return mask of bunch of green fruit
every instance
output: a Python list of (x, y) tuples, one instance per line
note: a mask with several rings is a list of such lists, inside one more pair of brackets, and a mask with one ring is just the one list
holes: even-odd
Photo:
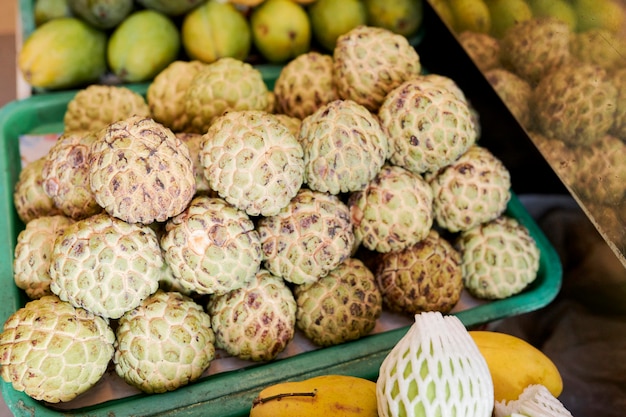
[(422, 0), (403, 0), (390, 3), (383, 0), (200, 0), (181, 1), (160, 0), (35, 0), (33, 7), (34, 22), (26, 22), (25, 27), (34, 27), (26, 37), (19, 53), (18, 66), (25, 81), (38, 90), (78, 88), (95, 83), (111, 84), (147, 82), (174, 60), (197, 60), (207, 64), (223, 57), (230, 57), (256, 64), (282, 64), (310, 50), (331, 51), (338, 36), (359, 25), (368, 25), (382, 27), (408, 37), (414, 36), (422, 24)]
[[(356, 340), (372, 332), (384, 308), (410, 316), (422, 311), (451, 312), (464, 290), (485, 300), (502, 299), (521, 292), (537, 277), (540, 251), (527, 229), (504, 213), (511, 197), (509, 172), (499, 159), (477, 143), (479, 128), (469, 102), (452, 79), (434, 74), (422, 75), (419, 55), (404, 36), (379, 27), (361, 25), (338, 37), (332, 55), (310, 51), (287, 62), (270, 90), (258, 68), (228, 56), (211, 63), (176, 61), (160, 71), (143, 96), (123, 86), (92, 86), (79, 90), (68, 104), (64, 119), (65, 130), (40, 163), (26, 164), (15, 187), (14, 205), (25, 226), (17, 240), (14, 262), (15, 283), (33, 300), (12, 315), (0, 336), (1, 377), (32, 397), (50, 402), (68, 402), (97, 383), (112, 360), (117, 377), (146, 393), (169, 392), (201, 378), (221, 349), (221, 356), (256, 362), (273, 360), (289, 346), (297, 331), (320, 347)], [(83, 358), (98, 364), (74, 379)], [(82, 320), (67, 331), (73, 314)], [(68, 347), (59, 353), (50, 340)], [(510, 272), (509, 261), (525, 267)], [(99, 322), (99, 328), (88, 327), (89, 320)], [(52, 354), (55, 366), (45, 366)], [(96, 349), (100, 356), (86, 355)]]

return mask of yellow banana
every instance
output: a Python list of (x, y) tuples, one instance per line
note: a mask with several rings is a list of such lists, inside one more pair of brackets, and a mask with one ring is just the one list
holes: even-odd
[(350, 416), (377, 417), (376, 383), (363, 378), (341, 375), (324, 375), (297, 382), (288, 382), (276, 384), (263, 389), (253, 402), (250, 417), (315, 417)]
[(544, 385), (556, 398), (561, 394), (563, 387), (562, 379), (558, 369), (551, 359), (538, 349), (521, 338), (504, 333), (488, 331), (469, 331), (470, 334), (485, 358), (493, 380), (495, 401), (507, 401), (516, 400), (527, 386), (534, 384)]

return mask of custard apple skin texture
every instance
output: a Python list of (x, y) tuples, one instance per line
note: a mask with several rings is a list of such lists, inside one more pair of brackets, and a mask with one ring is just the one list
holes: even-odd
[(474, 145), (455, 162), (439, 171), (430, 181), (433, 192), (433, 208), (435, 223), (440, 227), (454, 233), (472, 228), (477, 225), (494, 219), (499, 216), (505, 211), (511, 196), (511, 181), (510, 174), (502, 162), (487, 149), (481, 146)]
[(232, 356), (245, 360), (258, 361), (265, 361), (274, 359), (285, 349), (295, 334), (296, 311), (297, 307), (295, 299), (291, 290), (282, 279), (273, 275), (265, 269), (261, 269), (252, 280), (243, 287), (225, 294), (210, 297), (206, 310), (211, 317), (211, 321), (216, 337), (216, 347), (223, 349)]
[(94, 84), (78, 91), (70, 102), (64, 115), (64, 132), (79, 132), (86, 131), (93, 132), (103, 128), (110, 124), (136, 115), (147, 117), (151, 115), (149, 106), (144, 98), (138, 93), (126, 87), (120, 86), (111, 86)]
[(229, 203), (253, 216), (269, 216), (277, 214), (296, 194), (304, 180), (304, 162), (302, 146), (285, 125), (273, 115), (261, 110), (249, 110), (245, 111), (230, 111), (216, 119), (203, 138), (200, 156), (205, 175), (211, 188)]
[(95, 134), (83, 132), (62, 134), (46, 154), (46, 161), (42, 169), (43, 187), (47, 195), (51, 197), (57, 207), (67, 216), (76, 220), (82, 219), (101, 212), (102, 208), (95, 199), (89, 184), (89, 165), (90, 147), (96, 138)]
[(244, 212), (230, 205), (222, 199), (203, 196), (194, 198), (187, 209), (167, 222), (165, 233), (161, 239), (161, 247), (164, 252), (164, 257), (173, 274), (185, 288), (201, 294), (222, 294), (242, 287), (253, 278), (260, 268), (262, 257), (261, 246), (258, 232), (254, 228), (254, 224)]
[(136, 307), (146, 298), (158, 289), (158, 280), (163, 261), (161, 250), (156, 234), (150, 227), (138, 224), (131, 224), (103, 213), (73, 223), (56, 239), (51, 256), (50, 275), (51, 279), (50, 290), (62, 300), (106, 318), (117, 319), (126, 312)]
[(312, 114), (322, 106), (339, 98), (333, 81), (333, 56), (312, 51), (300, 55), (287, 63), (280, 72), (273, 89), (276, 100), (276, 112), (303, 119)]
[(421, 70), (420, 58), (415, 49), (408, 42), (407, 38), (383, 28), (361, 25), (338, 37), (333, 53), (333, 76), (339, 98), (344, 99), (350, 99), (362, 105), (372, 112), (376, 112), (389, 92), (404, 82), (420, 74)]
[(29, 299), (35, 299), (52, 294), (50, 287), (51, 280), (49, 271), (50, 267), (50, 258), (56, 238), (63, 233), (66, 227), (73, 223), (72, 219), (62, 215), (42, 216), (26, 224), (25, 229), (18, 234), (17, 241), (14, 252), (13, 268), (14, 274), (14, 280), (17, 287), (25, 291)]
[(464, 31), (458, 34), (458, 40), (475, 64), (482, 72), (501, 67), (500, 56), (500, 41), (496, 38), (486, 33), (470, 31)]
[(111, 124), (106, 128), (98, 132), (97, 138), (91, 146), (89, 181), (96, 200), (109, 214), (127, 222), (149, 224), (155, 221), (165, 221), (183, 211), (187, 206), (195, 194), (196, 189), (193, 165), (188, 149), (172, 131), (150, 118), (131, 116), (130, 118)]
[(179, 132), (175, 134), (187, 147), (189, 151), (190, 157), (193, 163), (193, 168), (196, 186), (196, 195), (200, 194), (204, 194), (212, 196), (217, 196), (217, 193), (211, 189), (207, 178), (205, 177), (201, 159), (201, 154), (203, 139), (203, 134)]
[(312, 283), (294, 286), (294, 294), (297, 305), (296, 316), (296, 326), (304, 333), (306, 337), (318, 346), (331, 346), (358, 339), (370, 333), (374, 328), (377, 320), (382, 313), (382, 295), (376, 283), (373, 273), (359, 260), (355, 258), (349, 258), (327, 275)]
[(573, 63), (551, 72), (544, 77), (533, 91), (532, 99), (532, 108), (537, 130), (549, 138), (556, 138), (562, 140), (571, 145), (578, 145), (589, 146), (608, 132), (614, 124), (615, 118), (617, 98), (617, 90), (608, 77), (605, 70), (596, 65), (589, 64)]
[(355, 240), (349, 209), (337, 196), (302, 188), (289, 204), (276, 215), (261, 218), (256, 226), (260, 236), (263, 255), (263, 265), (271, 273), (291, 283), (298, 284), (313, 282), (326, 275), (349, 257)]
[(460, 255), (456, 249), (434, 229), (431, 229), (427, 237), (419, 242), (404, 249), (383, 254), (379, 259), (379, 263), (375, 273), (377, 284), (382, 294), (385, 307), (392, 311), (407, 315), (412, 315), (425, 311), (439, 311), (443, 313), (448, 313), (454, 308), (460, 299), (463, 288), (461, 261)]
[(25, 223), (42, 216), (62, 215), (63, 213), (55, 204), (53, 200), (48, 196), (43, 187), (43, 179), (42, 172), (46, 159), (45, 155), (25, 165), (21, 170), (13, 191), (13, 200), (15, 208), (19, 218)]
[(356, 239), (366, 248), (382, 253), (405, 248), (425, 238), (428, 234), (433, 224), (433, 194), (430, 185), (419, 175), (397, 166), (385, 165), (376, 176), (362, 191), (358, 191), (351, 194), (348, 203)]
[(208, 64), (193, 77), (184, 97), (185, 113), (189, 118), (189, 123), (186, 132), (205, 134), (215, 118), (220, 116), (227, 111), (254, 110), (260, 110), (267, 111), (270, 106), (270, 93), (263, 79), (261, 72), (249, 64), (230, 57), (224, 57), (212, 63)]
[(201, 306), (190, 298), (175, 292), (157, 291), (136, 308), (124, 314), (120, 319), (116, 332), (115, 351), (113, 359), (116, 373), (128, 383), (146, 393), (152, 394), (172, 391), (197, 380), (210, 365), (215, 356), (215, 336), (211, 326), (211, 319)]
[(345, 193), (362, 189), (372, 180), (384, 164), (388, 154), (388, 138), (378, 119), (364, 107), (351, 100), (336, 100), (321, 107), (313, 114), (302, 120), (298, 139), (304, 150), (305, 169), (304, 180), (309, 189), (332, 194)]
[(77, 308), (53, 295), (46, 295), (37, 300), (31, 301), (11, 315), (5, 322), (0, 338), (0, 375), (18, 391), (22, 391), (34, 399), (51, 403), (68, 402), (93, 387), (103, 376), (114, 353), (114, 334), (109, 325), (108, 321), (81, 308)]
[(205, 65), (199, 61), (183, 61), (177, 60), (168, 65), (165, 69), (158, 73), (148, 87), (146, 94), (146, 100), (150, 110), (151, 117), (156, 121), (171, 129), (174, 133), (184, 132), (187, 128), (188, 122), (188, 116), (185, 111), (185, 96), (193, 78)]
[(378, 112), (382, 124), (388, 133), (390, 144), (390, 162), (418, 174), (436, 171), (454, 161), (475, 143), (477, 134), (472, 115), (466, 101), (460, 99), (448, 88), (438, 85), (423, 78), (415, 78), (402, 84), (388, 94)]
[(571, 59), (570, 48), (571, 33), (567, 24), (559, 19), (551, 17), (539, 17), (526, 20), (512, 26), (506, 31), (500, 41), (500, 55), (502, 66), (516, 74), (529, 83), (534, 89), (541, 79), (551, 71), (556, 70)]
[(460, 234), (455, 244), (461, 254), (464, 286), (475, 297), (485, 299), (499, 299), (506, 298), (521, 292), (536, 279), (539, 266), (540, 253), (538, 247), (526, 228), (514, 219), (503, 215), (491, 221), (483, 223)]

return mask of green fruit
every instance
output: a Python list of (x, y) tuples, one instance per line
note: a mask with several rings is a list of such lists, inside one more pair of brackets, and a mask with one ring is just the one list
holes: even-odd
[(190, 58), (207, 63), (211, 63), (222, 57), (231, 57), (242, 60), (247, 58), (252, 41), (250, 28), (243, 14), (231, 3), (210, 0), (186, 15), (183, 21), (181, 32), (183, 47)]
[(555, 17), (567, 23), (570, 28), (570, 30), (575, 31), (577, 26), (577, 17), (571, 2), (567, 0), (553, 0), (549, 1), (541, 0), (528, 0), (528, 4), (530, 5), (534, 17)]
[(62, 17), (71, 17), (71, 12), (67, 0), (36, 0), (34, 6), (34, 16), (35, 24), (37, 27), (50, 20)]
[(593, 28), (602, 28), (607, 29), (613, 32), (619, 32), (622, 28), (626, 20), (626, 15), (622, 7), (618, 2), (611, 0), (574, 0), (573, 4), (576, 14), (578, 23), (577, 30), (584, 31)]
[(449, 0), (449, 4), (454, 18), (456, 31), (461, 32), (465, 30), (469, 30), (482, 33), (489, 33), (491, 26), (491, 18), (489, 10), (484, 0)]
[(331, 51), (334, 49), (337, 38), (357, 26), (366, 24), (367, 20), (367, 13), (364, 3), (358, 0), (318, 0), (310, 6), (308, 10), (311, 21), (311, 26), (316, 39), (326, 50)]
[(162, 0), (137, 0), (137, 2), (145, 7), (145, 8), (150, 9), (172, 16), (178, 16), (186, 14), (207, 0), (186, 0), (182, 1)]
[(274, 63), (284, 62), (308, 51), (310, 47), (311, 35), (311, 24), (304, 8), (300, 5), (290, 0), (267, 0), (254, 10), (250, 18), (252, 29), (253, 43), (265, 59)]
[(96, 81), (106, 72), (106, 34), (90, 26), (77, 18), (66, 17), (52, 20), (39, 27), (26, 39), (18, 56), (18, 67), (25, 80), (33, 87), (55, 89), (75, 87)]
[(398, 0), (391, 2), (384, 0), (365, 0), (364, 3), (366, 10), (368, 20), (368, 24), (375, 26), (382, 27), (405, 36), (411, 36), (418, 30), (422, 22), (423, 14), (423, 4), (422, 0)]
[(95, 27), (101, 29), (111, 29), (119, 24), (132, 12), (134, 4), (132, 0), (67, 0), (69, 6), (72, 12), (78, 17)]
[(177, 28), (167, 16), (152, 10), (142, 10), (132, 14), (114, 30), (110, 38), (107, 50), (108, 63), (113, 73), (125, 82), (140, 82), (150, 80), (163, 69), (177, 58), (181, 43), (180, 36)]
[(522, 21), (529, 20), (532, 16), (532, 12), (529, 5), (523, 0), (485, 0), (491, 17), (491, 29), (490, 33), (496, 38), (500, 38), (508, 28)]
[(447, 0), (429, 0), (430, 5), (435, 11), (443, 22), (451, 29), (456, 29), (456, 24), (453, 12)]

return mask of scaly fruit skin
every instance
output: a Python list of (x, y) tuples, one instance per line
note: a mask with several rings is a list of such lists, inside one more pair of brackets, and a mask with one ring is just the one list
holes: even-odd
[(153, 10), (146, 9), (137, 11), (128, 16), (114, 31), (110, 36), (107, 46), (107, 62), (112, 72), (124, 82), (140, 82), (150, 80), (177, 58), (181, 45), (181, 40), (179, 30), (170, 18)]
[(136, 308), (120, 317), (116, 332), (115, 353), (113, 359), (116, 373), (128, 383), (146, 393), (161, 393), (174, 390), (197, 380), (210, 365), (215, 356), (215, 336), (211, 326), (211, 319), (201, 306), (190, 298), (175, 292), (157, 291)]
[(111, 29), (119, 24), (132, 12), (134, 5), (133, 0), (67, 0), (68, 5), (73, 14), (95, 27), (99, 29)]
[(439, 312), (423, 312), (415, 315), (415, 321), (404, 336), (396, 344), (382, 362), (376, 386), (379, 417), (428, 417), (437, 415), (455, 417), (490, 417), (494, 407), (493, 384), (486, 361), (461, 321), (456, 316), (448, 315), (444, 316)]
[(142, 96), (126, 87), (94, 84), (80, 90), (76, 94), (69, 102), (63, 118), (64, 124), (64, 133), (76, 132), (81, 133), (88, 131), (92, 133), (113, 123), (135, 115), (150, 117), (150, 108)]
[(88, 132), (65, 133), (60, 136), (46, 155), (46, 161), (42, 170), (43, 186), (44, 190), (53, 200), (56, 206), (61, 209), (66, 216), (76, 220), (86, 218), (101, 212), (102, 208), (97, 202), (90, 188), (88, 180), (89, 174), (89, 168), (88, 164), (91, 144), (95, 141), (96, 135)]
[(61, 89), (81, 86), (98, 80), (107, 70), (106, 52), (107, 44), (107, 37), (105, 33), (74, 17), (67, 17), (52, 20), (37, 28), (25, 41), (18, 55), (18, 67), (26, 82), (35, 87), (50, 89)]
[(214, 197), (218, 196), (217, 192), (211, 189), (208, 181), (204, 174), (204, 167), (202, 166), (201, 155), (203, 140), (203, 135), (195, 133), (184, 133), (176, 133), (176, 136), (188, 147), (193, 164), (194, 175), (196, 184), (196, 197), (200, 194)]
[(435, 221), (438, 226), (451, 232), (467, 230), (482, 223), (496, 218), (504, 212), (511, 195), (510, 189), (511, 185), (510, 173), (499, 159), (484, 147), (474, 145), (465, 153), (454, 162), (441, 170), (429, 180), (433, 191), (433, 208)]
[(420, 74), (421, 66), (419, 55), (405, 37), (382, 28), (361, 25), (340, 36), (333, 51), (333, 58), (334, 62), (333, 75), (339, 97), (343, 99), (350, 99), (362, 105), (372, 112), (376, 112), (389, 92), (407, 80)]
[(304, 149), (304, 181), (310, 189), (335, 195), (343, 193), (361, 190), (373, 179), (383, 166), (389, 151), (389, 139), (378, 118), (361, 105), (351, 100), (335, 100), (321, 107), (314, 113), (303, 120), (300, 129), (298, 139)]
[(313, 113), (322, 106), (338, 98), (333, 79), (333, 60), (332, 56), (313, 51), (302, 54), (285, 64), (275, 82), (274, 91), (276, 98), (276, 112), (303, 119)]
[(165, 233), (161, 239), (161, 246), (164, 251), (164, 258), (172, 270), (173, 274), (185, 288), (201, 294), (222, 294), (240, 288), (252, 279), (259, 270), (262, 256), (259, 236), (252, 222), (244, 212), (233, 207), (221, 199), (200, 196), (193, 199), (185, 211), (169, 220), (165, 227)]
[(494, 389), (494, 398), (496, 402), (516, 400), (527, 386), (533, 384), (543, 384), (556, 398), (561, 394), (563, 387), (561, 375), (555, 364), (543, 352), (524, 340), (516, 336), (498, 332), (473, 330), (468, 331), (486, 361), (493, 381)]
[(500, 41), (501, 59), (503, 66), (527, 81), (534, 87), (547, 73), (558, 68), (570, 60), (570, 41), (571, 33), (567, 24), (560, 20), (550, 17), (539, 17), (526, 20), (509, 28), (503, 35)]
[(67, 402), (75, 398), (95, 385), (105, 373), (114, 352), (113, 344), (115, 337), (107, 320), (61, 300), (53, 295), (47, 295), (37, 300), (31, 301), (10, 316), (5, 323), (0, 338), (0, 374), (3, 380), (11, 384), (15, 390), (22, 391), (34, 399), (51, 403)]
[(249, 19), (252, 32), (252, 41), (263, 57), (273, 63), (285, 62), (309, 51), (312, 36), (311, 25), (307, 12), (303, 6), (290, 0), (266, 0), (253, 9)]
[(305, 164), (302, 146), (289, 130), (271, 114), (260, 110), (245, 110), (241, 111), (231, 111), (215, 119), (203, 138), (201, 153), (201, 163), (204, 169), (204, 174), (211, 188), (232, 205), (252, 216), (271, 216), (277, 214), (296, 195), (304, 180)]
[(540, 253), (538, 246), (526, 228), (514, 219), (503, 215), (491, 221), (482, 223), (461, 233), (456, 240), (455, 245), (461, 254), (464, 286), (475, 297), (485, 299), (502, 299), (521, 292), (536, 279), (539, 267)]
[(476, 141), (476, 130), (468, 104), (456, 96), (453, 91), (422, 78), (413, 78), (400, 85), (388, 94), (378, 112), (383, 127), (387, 130), (390, 141), (390, 162), (418, 174), (436, 171), (454, 161)]
[(193, 78), (205, 65), (197, 60), (187, 61), (176, 60), (170, 64), (160, 72), (155, 77), (148, 87), (146, 94), (146, 100), (150, 111), (149, 115), (156, 121), (171, 129), (175, 133), (185, 132), (188, 124), (188, 116), (185, 111), (184, 99), (188, 88)]
[(261, 218), (256, 226), (260, 235), (264, 259), (264, 265), (269, 271), (291, 283), (298, 284), (313, 282), (326, 275), (350, 256), (354, 242), (354, 236), (349, 209), (337, 196), (301, 188), (295, 197), (277, 215)]
[(75, 222), (67, 227), (55, 242), (50, 260), (51, 291), (63, 300), (103, 317), (115, 319), (137, 306), (146, 298), (158, 289), (158, 281), (163, 262), (161, 250), (156, 234), (149, 226), (128, 223), (103, 213)]
[(457, 37), (459, 42), (471, 58), (476, 66), (483, 72), (496, 68), (501, 67), (500, 56), (500, 41), (488, 34), (469, 31), (462, 31)]
[(460, 255), (450, 243), (439, 235), (437, 231), (432, 229), (427, 237), (419, 242), (402, 250), (389, 252), (381, 256), (375, 274), (386, 308), (392, 311), (408, 315), (412, 315), (425, 311), (439, 311), (443, 313), (449, 313), (459, 301), (463, 288), (461, 261)]
[(563, 141), (559, 139), (548, 138), (544, 135), (534, 130), (530, 130), (529, 136), (540, 151), (548, 161), (552, 161), (554, 169), (566, 186), (572, 187), (575, 184), (578, 173), (579, 157), (576, 147), (572, 147), (568, 145)]
[(240, 288), (222, 295), (215, 295), (209, 298), (206, 311), (209, 313), (216, 338), (216, 347), (223, 349), (229, 354), (240, 359), (254, 361), (266, 361), (274, 359), (284, 350), (294, 337), (297, 306), (292, 291), (281, 278), (275, 276), (262, 268), (253, 279)]
[(56, 207), (53, 200), (48, 196), (43, 188), (43, 181), (42, 172), (46, 158), (43, 156), (25, 165), (21, 170), (13, 191), (13, 200), (15, 208), (19, 218), (25, 223), (39, 217), (57, 215), (63, 213), (60, 209)]
[(263, 389), (253, 401), (249, 417), (292, 417), (296, 414), (302, 417), (342, 416), (377, 417), (376, 383), (363, 378), (354, 377), (346, 375), (323, 375), (299, 381), (290, 381), (272, 385)]
[(611, 128), (610, 133), (620, 138), (626, 138), (626, 68), (623, 68), (616, 71), (611, 78), (617, 92), (616, 101), (615, 118), (613, 126)]
[(529, 83), (514, 73), (503, 68), (495, 68), (484, 72), (484, 76), (501, 99), (523, 127), (528, 128), (531, 126), (531, 114), (529, 106), (532, 94), (532, 89)]
[(259, 70), (249, 64), (231, 57), (224, 57), (208, 65), (196, 74), (190, 84), (184, 99), (185, 111), (189, 118), (188, 132), (205, 134), (214, 119), (227, 111), (254, 110), (267, 110), (270, 104), (268, 89)]
[(231, 3), (211, 0), (204, 2), (185, 16), (181, 28), (182, 44), (188, 56), (193, 60), (198, 60), (205, 63), (211, 63), (223, 57), (231, 57), (244, 61), (248, 56), (252, 42), (252, 37), (250, 27), (244, 15)]
[(331, 346), (358, 339), (370, 333), (374, 328), (377, 320), (382, 313), (382, 296), (373, 274), (359, 259), (349, 258), (327, 275), (312, 283), (299, 285), (294, 287), (294, 295), (297, 303), (296, 318), (296, 325), (308, 339), (318, 346)]
[(91, 147), (89, 181), (96, 200), (108, 213), (127, 222), (149, 224), (155, 221), (165, 221), (183, 211), (187, 206), (195, 194), (195, 179), (192, 161), (188, 149), (172, 131), (150, 118), (132, 116), (124, 120), (111, 124), (97, 133), (97, 138)]
[(356, 238), (365, 248), (383, 253), (403, 249), (426, 238), (433, 223), (432, 206), (433, 196), (431, 187), (422, 177), (398, 166), (385, 165), (376, 176), (363, 190), (351, 194), (348, 204)]
[(40, 217), (29, 222), (24, 229), (18, 235), (14, 253), (13, 267), (15, 284), (26, 293), (30, 299), (36, 299), (46, 295), (51, 295), (50, 284), (51, 280), (49, 272), (51, 255), (56, 237), (62, 234), (66, 227), (73, 223), (73, 220), (63, 215)]
[(595, 28), (573, 34), (570, 43), (570, 48), (572, 57), (582, 62), (598, 65), (607, 71), (608, 75), (620, 70), (626, 66), (626, 50), (620, 37), (614, 33), (606, 29), (598, 28)]
[(581, 63), (571, 63), (551, 72), (544, 77), (533, 91), (531, 108), (532, 108), (536, 129), (546, 137), (560, 139), (570, 145), (577, 145), (590, 146), (608, 132), (614, 124), (617, 99), (617, 90), (604, 69), (596, 65)]

